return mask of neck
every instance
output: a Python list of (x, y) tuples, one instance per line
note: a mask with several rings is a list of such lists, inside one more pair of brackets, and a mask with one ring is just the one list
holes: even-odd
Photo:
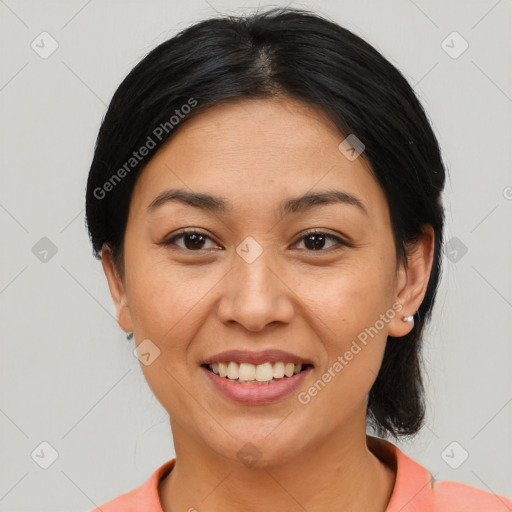
[(286, 512), (305, 510), (309, 512), (323, 512), (327, 510), (364, 510), (368, 512), (385, 512), (393, 491), (396, 473), (376, 457), (368, 448), (365, 429), (355, 430), (363, 433), (358, 436), (348, 435), (345, 429), (333, 434), (330, 439), (301, 453), (299, 458), (261, 467), (256, 464), (251, 467), (220, 457), (193, 438), (182, 427), (171, 421), (176, 451), (176, 465), (166, 478), (161, 481), (159, 491), (163, 512), (189, 510), (234, 512), (241, 510), (259, 511), (277, 509)]

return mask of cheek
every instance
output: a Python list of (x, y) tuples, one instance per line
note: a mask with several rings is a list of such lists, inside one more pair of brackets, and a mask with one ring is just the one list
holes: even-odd
[[(322, 361), (321, 376), (316, 390), (310, 391), (323, 396), (317, 403), (321, 404), (323, 400), (343, 403), (347, 410), (351, 410), (361, 402), (369, 391), (378, 373), (386, 345), (388, 324), (394, 316), (394, 310), (390, 310), (391, 286), (393, 275), (390, 270), (392, 265), (379, 263), (378, 259), (373, 261), (360, 262), (356, 265), (340, 267), (322, 275), (311, 273), (297, 283), (297, 295), (306, 306), (307, 321), (322, 342), (325, 356)], [(385, 321), (381, 320), (381, 315), (386, 314)]]
[(340, 339), (355, 335), (362, 329), (374, 323), (389, 306), (389, 302), (392, 297), (393, 274), (390, 265), (372, 258), (361, 259), (326, 269), (312, 269), (307, 272), (302, 272), (294, 279), (293, 290), (314, 317), (318, 318), (327, 330)]
[(205, 291), (211, 288), (213, 284), (207, 285), (213, 278), (207, 270), (198, 266), (193, 269), (184, 267), (172, 262), (164, 257), (155, 257), (141, 254), (133, 257), (130, 262), (131, 271), (127, 281), (130, 306), (134, 326), (139, 328), (145, 336), (154, 338), (163, 342), (178, 329), (182, 333), (184, 328), (189, 322), (189, 315), (201, 310), (201, 298), (205, 295)]
[(189, 343), (194, 339), (203, 320), (200, 316), (203, 310), (201, 299), (212, 285), (207, 287), (205, 272), (200, 273), (195, 277), (189, 275), (167, 261), (160, 261), (146, 257), (137, 258), (133, 256), (130, 267), (131, 271), (127, 281), (127, 285), (135, 338), (138, 344), (149, 338), (154, 345), (148, 345), (157, 356), (149, 365), (143, 364), (142, 359), (140, 366), (148, 385), (157, 399), (166, 410), (179, 417), (184, 417), (190, 408), (189, 395), (183, 391), (183, 387), (190, 378), (187, 358)]

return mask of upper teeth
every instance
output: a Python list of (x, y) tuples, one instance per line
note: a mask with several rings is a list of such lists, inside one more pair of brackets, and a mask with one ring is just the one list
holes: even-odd
[(249, 381), (257, 381), (261, 382), (270, 381), (274, 378), (283, 378), (285, 375), (289, 377), (300, 372), (302, 368), (302, 364), (287, 363), (281, 362), (272, 363), (268, 362), (259, 365), (255, 365), (248, 363), (244, 363), (238, 364), (236, 361), (227, 362), (213, 363), (209, 365), (212, 371), (222, 377), (226, 377), (232, 380)]

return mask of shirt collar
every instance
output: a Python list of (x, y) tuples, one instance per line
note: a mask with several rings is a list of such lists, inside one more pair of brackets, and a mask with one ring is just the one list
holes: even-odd
[[(386, 512), (406, 512), (414, 510), (428, 510), (432, 502), (432, 492), (434, 480), (431, 474), (422, 466), (407, 456), (393, 444), (385, 440), (367, 435), (367, 442), (369, 450), (383, 462), (394, 470), (396, 474), (395, 485)], [(159, 498), (159, 483), (173, 468), (176, 462), (175, 458), (166, 462), (153, 472), (148, 480), (132, 492), (136, 495), (130, 497), (130, 506), (133, 498), (145, 508), (154, 512), (163, 512)]]

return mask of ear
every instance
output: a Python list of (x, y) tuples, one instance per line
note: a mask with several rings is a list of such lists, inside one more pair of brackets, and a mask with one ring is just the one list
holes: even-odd
[(409, 322), (404, 322), (402, 317), (414, 315), (420, 307), (426, 292), (429, 280), (433, 262), (435, 239), (433, 227), (427, 224), (422, 227), (422, 233), (417, 240), (410, 243), (407, 248), (408, 266), (400, 265), (396, 282), (396, 290), (395, 301), (401, 302), (402, 308), (389, 324), (388, 335), (395, 337), (400, 337), (406, 335), (412, 330), (413, 324)]
[(116, 309), (116, 316), (119, 326), (126, 332), (132, 332), (133, 330), (131, 316), (124, 284), (123, 279), (118, 270), (115, 264), (113, 254), (111, 248), (105, 243), (102, 248), (101, 255), (103, 269), (105, 273), (113, 302)]

